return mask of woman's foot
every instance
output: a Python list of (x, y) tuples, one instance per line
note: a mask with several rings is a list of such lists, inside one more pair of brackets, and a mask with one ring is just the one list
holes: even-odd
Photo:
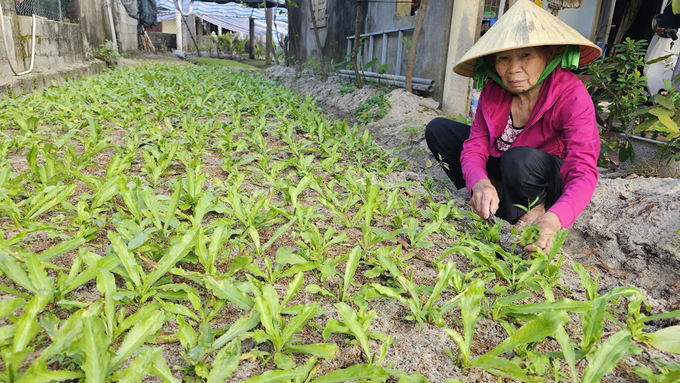
[(545, 205), (543, 204), (539, 204), (535, 206), (525, 214), (519, 218), (519, 220), (527, 224), (532, 224), (535, 220), (544, 215), (546, 211), (545, 209)]

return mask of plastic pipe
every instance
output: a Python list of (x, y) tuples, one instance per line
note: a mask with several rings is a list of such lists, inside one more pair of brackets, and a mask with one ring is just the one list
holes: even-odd
[(35, 43), (36, 31), (35, 33), (36, 25), (36, 17), (34, 13), (32, 16), (32, 33), (31, 56), (31, 61), (28, 70), (21, 72), (17, 72), (14, 68), (10, 60), (10, 55), (7, 41), (6, 32), (4, 21), (4, 16), (1, 5), (0, 7), (0, 27), (2, 30), (3, 42), (8, 63), (12, 72), (17, 76), (25, 75), (31, 73), (33, 69), (35, 60)]
[(116, 52), (118, 52), (118, 47), (115, 28), (112, 10), (110, 0), (105, 0), (105, 5), (107, 8), (109, 22), (112, 33), (112, 41), (115, 48)]

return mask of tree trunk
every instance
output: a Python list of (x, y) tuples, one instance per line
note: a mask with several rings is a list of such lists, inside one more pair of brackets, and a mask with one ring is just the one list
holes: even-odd
[(272, 52), (272, 9), (267, 7), (266, 0), (263, 0), (265, 11), (266, 28), (265, 51), (265, 65), (271, 65), (272, 63), (271, 50)]
[(360, 0), (357, 0), (357, 9), (355, 23), (355, 32), (354, 43), (352, 53), (351, 62), (353, 66), (355, 74), (357, 86), (360, 88), (362, 87), (362, 82), (357, 63), (358, 52), (360, 44), (360, 32), (361, 10), (361, 4)]
[(414, 73), (415, 60), (418, 44), (427, 10), (428, 4), (428, 0), (422, 0), (418, 12), (418, 17), (415, 28), (413, 39), (410, 46), (408, 64), (407, 62), (406, 85), (406, 91), (412, 93), (413, 93), (412, 82), (413, 73)]
[(323, 51), (320, 40), (318, 32), (316, 20), (313, 8), (312, 0), (309, 0), (309, 5), (310, 15), (312, 23), (314, 29), (314, 33), (318, 49), (322, 71), (322, 75), (327, 78), (325, 61), (324, 58)]

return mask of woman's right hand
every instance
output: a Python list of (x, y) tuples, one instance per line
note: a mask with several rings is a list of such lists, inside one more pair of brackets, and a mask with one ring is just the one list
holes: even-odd
[(494, 187), (489, 179), (483, 179), (473, 184), (472, 191), (471, 204), (475, 212), (483, 219), (489, 219), (491, 214), (495, 214), (499, 206), (499, 198), (495, 187)]

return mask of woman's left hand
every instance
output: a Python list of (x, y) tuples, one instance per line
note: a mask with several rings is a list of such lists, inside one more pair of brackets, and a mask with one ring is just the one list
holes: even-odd
[(537, 251), (537, 248), (541, 248), (546, 254), (550, 249), (553, 237), (558, 231), (562, 229), (562, 225), (557, 215), (551, 212), (547, 212), (533, 222), (541, 228), (539, 235), (539, 239), (532, 244), (525, 247), (524, 250), (528, 252), (533, 252)]

